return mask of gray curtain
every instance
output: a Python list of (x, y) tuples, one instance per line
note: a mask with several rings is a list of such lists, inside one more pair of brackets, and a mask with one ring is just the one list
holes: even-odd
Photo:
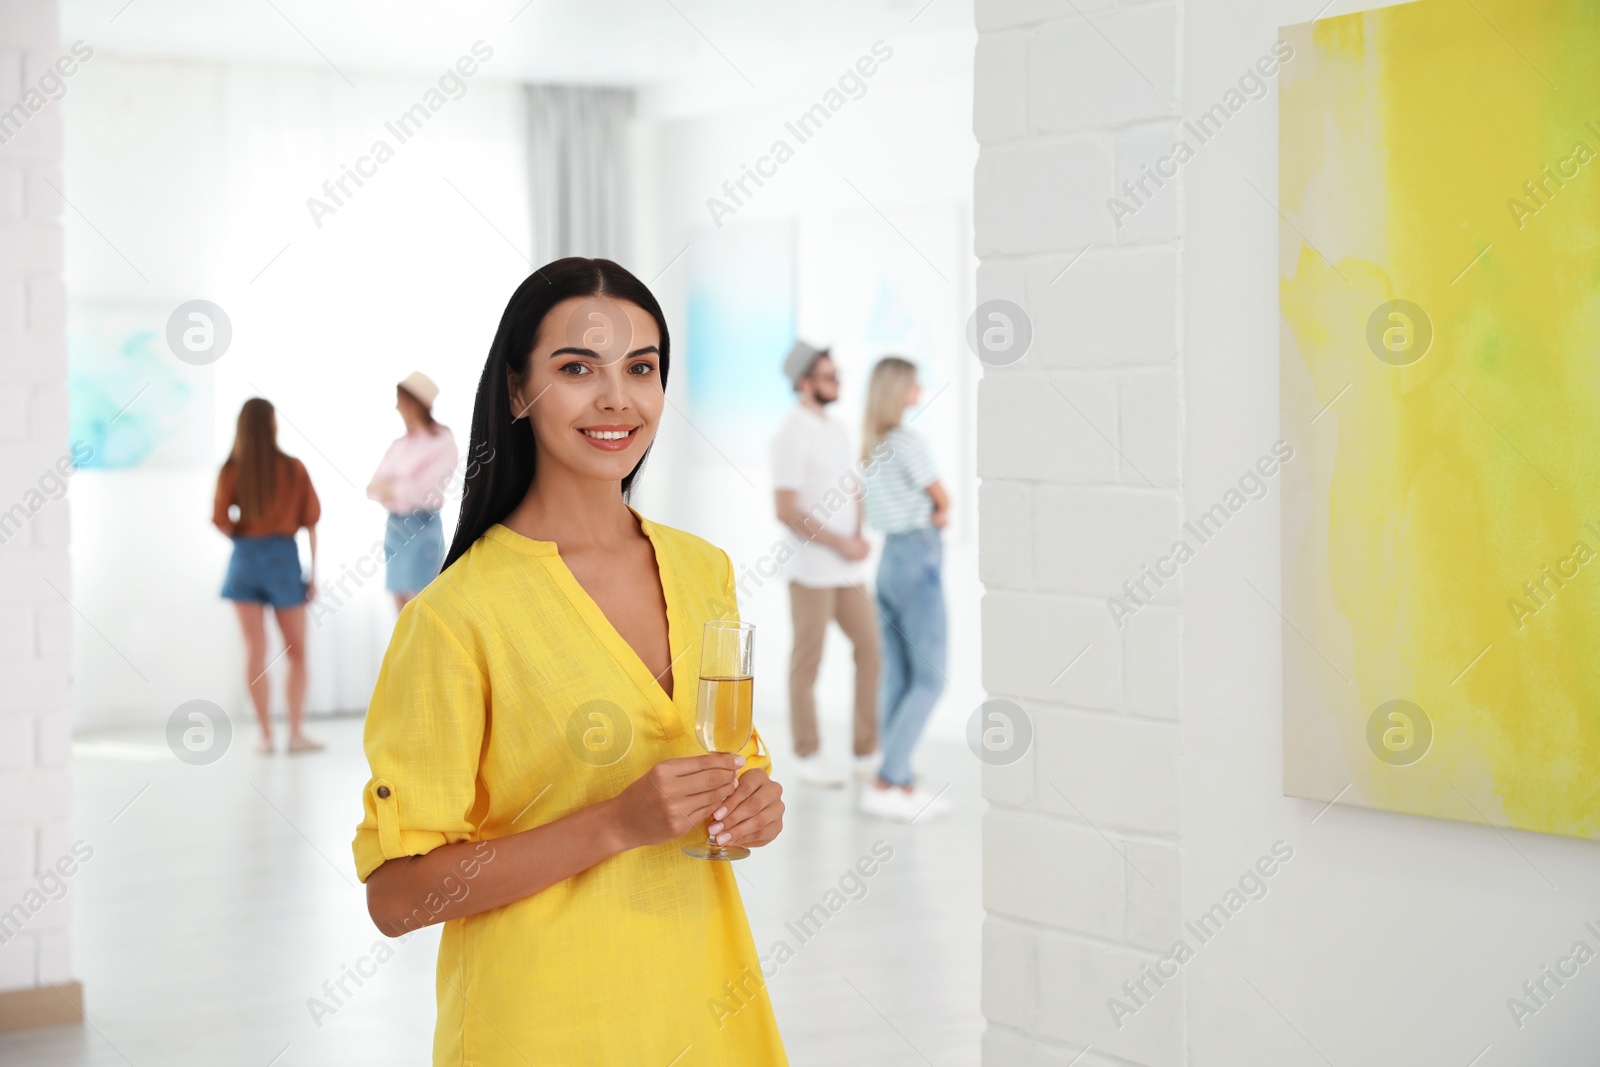
[(533, 260), (536, 266), (569, 255), (618, 259), (626, 255), (628, 232), (625, 160), (626, 124), (634, 109), (634, 92), (630, 89), (526, 85)]

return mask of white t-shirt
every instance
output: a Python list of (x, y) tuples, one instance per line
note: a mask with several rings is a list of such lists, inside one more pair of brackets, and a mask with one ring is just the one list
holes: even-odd
[[(770, 446), (773, 488), (795, 490), (798, 507), (818, 525), (845, 537), (858, 535), (858, 505), (862, 474), (847, 427), (801, 404), (797, 404), (779, 426)], [(789, 565), (789, 579), (808, 587), (838, 587), (866, 582), (867, 561), (849, 561), (833, 549), (814, 541), (804, 540), (791, 530), (787, 535), (795, 554)]]

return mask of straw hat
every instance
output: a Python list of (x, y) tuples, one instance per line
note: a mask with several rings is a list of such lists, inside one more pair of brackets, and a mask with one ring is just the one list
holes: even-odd
[(413, 372), (398, 383), (399, 387), (405, 390), (430, 410), (439, 392), (437, 385), (427, 376), (420, 372)]

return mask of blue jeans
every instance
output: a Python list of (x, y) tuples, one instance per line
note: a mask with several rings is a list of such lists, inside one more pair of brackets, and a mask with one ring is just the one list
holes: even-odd
[(881, 616), (883, 666), (880, 687), (880, 741), (883, 759), (877, 776), (891, 785), (912, 785), (911, 754), (945, 685), (946, 645), (946, 614), (941, 582), (942, 544), (938, 528), (928, 527), (886, 536), (876, 579), (876, 597)]

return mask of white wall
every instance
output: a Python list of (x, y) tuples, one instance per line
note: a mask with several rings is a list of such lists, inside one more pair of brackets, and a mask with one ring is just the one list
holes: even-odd
[[(36, 96), (38, 108), (0, 149), (0, 513), (24, 507), (29, 520), (19, 529), (8, 521), (6, 542), (0, 548), (0, 911), (8, 919), (0, 950), (0, 993), (71, 982), (68, 934), (69, 902), (51, 888), (48, 899), (40, 894), (40, 875), (60, 880), (59, 861), (75, 866), (70, 800), (71, 674), (71, 602), (79, 595), (68, 565), (69, 502), (61, 498), (58, 462), (69, 455), (65, 385), (67, 376), (60, 198), (49, 187), (61, 178), (61, 108)], [(19, 0), (0, 8), (0, 101), (9, 109), (60, 57), (54, 0)], [(40, 998), (30, 1010), (63, 1018), (59, 1005)]]
[[(78, 636), (80, 726), (162, 721), (183, 700), (209, 698), (249, 721), (230, 606), (216, 596), (230, 547), (208, 524), (210, 494), (239, 403), (258, 388), (280, 406), (280, 443), (307, 463), (324, 502), (320, 575), (325, 584), (364, 555), (381, 531), (382, 510), (360, 492), (385, 443), (400, 430), (386, 384), (418, 366), (442, 383), (441, 414), (465, 448), (475, 381), (506, 297), (529, 269), (521, 97), (515, 85), (494, 80), (494, 60), (342, 210), (314, 226), (304, 204), (429, 86), (425, 76), (353, 71), (354, 90), (331, 70), (143, 59), (98, 53), (72, 86), (67, 161), (80, 216), (67, 217), (68, 265), (75, 299), (179, 303), (199, 296), (219, 302), (234, 320), (234, 348), (208, 370), (216, 391), (211, 466), (82, 473), (77, 488), (84, 538), (74, 563), (94, 627)], [(800, 330), (808, 336), (839, 340), (836, 256), (879, 257), (913, 280), (930, 350), (912, 353), (946, 389), (916, 422), (935, 444), (956, 504), (947, 570), (953, 619), (951, 687), (930, 729), (953, 735), (977, 700), (973, 362), (961, 342), (972, 294), (970, 73), (907, 43), (734, 220), (786, 218), (797, 226)], [(865, 39), (838, 59), (785, 75), (795, 88), (741, 104), (672, 84), (643, 93), (631, 151), (637, 249), (629, 265), (656, 288), (680, 343), (672, 396), (687, 413), (686, 264), (685, 246), (716, 239), (705, 202), (873, 43)], [(725, 463), (675, 411), (669, 418), (636, 503), (663, 521), (703, 532), (747, 563), (767, 552), (779, 534), (765, 481), (765, 441), (717, 439), (718, 448), (743, 454), (756, 491)], [(394, 612), (376, 577), (323, 628), (312, 627), (310, 710), (356, 711), (364, 707)], [(751, 617), (768, 623), (766, 678), (780, 678), (789, 617), (782, 575), (749, 598)], [(849, 657), (842, 646), (828, 653), (821, 688), (825, 717), (843, 716)], [(846, 397), (839, 416), (855, 428), (872, 351), (844, 366)], [(752, 362), (775, 377), (782, 353), (752, 354)]]
[[(233, 347), (211, 367), (182, 370), (192, 382), (209, 378), (215, 393), (212, 455), (204, 466), (83, 472), (74, 483), (80, 518), (74, 563), (88, 627), (80, 628), (76, 662), (81, 726), (160, 722), (186, 699), (213, 699), (248, 724), (241, 646), (231, 606), (218, 596), (230, 545), (209, 523), (215, 473), (230, 447), (239, 404), (259, 391), (279, 407), (280, 445), (306, 463), (322, 502), (318, 574), (325, 587), (366, 556), (382, 534), (384, 511), (363, 490), (386, 444), (404, 429), (393, 407), (393, 382), (421, 368), (442, 385), (437, 411), (465, 452), (475, 384), (506, 297), (529, 271), (522, 96), (518, 85), (496, 80), (492, 56), (418, 133), (403, 144), (383, 127), (436, 83), (430, 76), (351, 71), (354, 89), (332, 70), (133, 59), (98, 53), (79, 73), (66, 100), (68, 195), (80, 212), (67, 216), (67, 269), (73, 300), (130, 301), (165, 312), (192, 298), (220, 303), (233, 322)], [(379, 568), (337, 612), (308, 628), (312, 712), (364, 709), (394, 615)], [(341, 208), (317, 225), (305, 203), (383, 137), (396, 151)], [(281, 661), (274, 669), (273, 705), (282, 712)]]
[[(693, 419), (681, 391), (694, 346), (684, 330), (690, 255), (749, 222), (788, 220), (797, 236), (796, 311), (799, 335), (816, 343), (837, 343), (843, 393), (832, 414), (859, 434), (860, 406), (872, 362), (888, 351), (853, 342), (855, 303), (868, 296), (841, 284), (863, 263), (881, 264), (904, 284), (927, 334), (926, 349), (903, 352), (922, 366), (926, 406), (912, 424), (929, 438), (953, 498), (954, 518), (946, 534), (946, 597), (951, 616), (948, 687), (927, 729), (933, 735), (958, 736), (981, 696), (977, 657), (975, 413), (976, 362), (964, 345), (976, 264), (970, 250), (971, 172), (977, 147), (971, 131), (970, 73), (959, 60), (932, 71), (926, 56), (885, 30), (893, 55), (813, 138), (801, 144), (784, 126), (816, 102), (861, 55), (870, 53), (873, 38), (840, 42), (833, 59), (785, 74), (794, 91), (737, 107), (667, 87), (642, 94), (633, 155), (639, 238), (636, 269), (652, 284), (675, 329), (675, 359), (684, 361), (668, 390), (683, 413), (671, 412), (637, 501), (664, 522), (689, 528), (727, 548), (738, 566), (768, 555), (781, 530), (773, 516), (765, 433), (729, 435), (708, 418)], [(741, 612), (762, 627), (759, 671), (774, 682), (758, 700), (758, 715), (785, 715), (789, 620), (785, 571), (745, 595)], [(706, 204), (770, 148), (781, 137), (797, 152), (718, 228)], [(842, 635), (832, 633), (819, 682), (819, 715), (842, 726), (849, 714), (850, 653)], [(783, 352), (751, 352), (749, 374), (779, 379)], [(836, 728), (825, 732), (824, 749), (842, 756), (849, 737)], [(736, 458), (738, 473), (717, 451)]]
[[(1173, 120), (1207, 109), (1275, 42), (1277, 27), (1316, 16), (1317, 4), (1237, 1), (1213, 4), (980, 0), (975, 123), (982, 146), (975, 193), (980, 296), (1016, 299), (1036, 323), (1035, 347), (1018, 366), (986, 370), (979, 416), (986, 689), (1016, 699), (1033, 715), (1038, 737), (1028, 760), (988, 774), (985, 870), (985, 1065), (1079, 1065), (1592, 1064), (1600, 1030), (1600, 981), (1584, 970), (1519, 1031), (1505, 1002), (1586, 933), (1600, 880), (1592, 843), (1315, 803), (1282, 797), (1280, 664), (1283, 621), (1248, 584), (1279, 604), (1277, 495), (1243, 513), (1123, 630), (1111, 626), (1103, 599), (1171, 544), (1184, 517), (1208, 506), (1278, 439), (1276, 247), (1276, 118), (1275, 96), (1249, 104), (1120, 232), (1105, 205), (1119, 181), (1169, 149)], [(1280, 840), (1295, 851), (1251, 901), (1194, 958), (1135, 1015), (1114, 1027), (1107, 1001), (1151, 962)], [(1050, 386), (1060, 387), (1117, 445), (1092, 437)], [(1049, 678), (1087, 643), (1091, 650), (1058, 685)], [(1088, 244), (1094, 246), (1057, 283), (1049, 281)]]
[[(397, 425), (386, 384), (418, 366), (442, 383), (441, 414), (465, 447), (474, 382), (506, 296), (528, 270), (521, 94), (493, 61), (341, 211), (314, 226), (304, 205), (431, 84), (424, 75), (346, 71), (258, 63), (137, 58), (103, 50), (85, 67), (65, 105), (74, 118), (66, 149), (77, 213), (67, 217), (68, 263), (75, 299), (173, 305), (198, 296), (219, 302), (234, 320), (234, 348), (212, 368), (185, 373), (214, 383), (213, 452), (209, 466), (83, 473), (78, 486), (86, 539), (73, 564), (88, 597), (76, 652), (81, 727), (160, 722), (183, 700), (209, 698), (249, 721), (231, 609), (216, 596), (230, 547), (206, 522), (214, 473), (229, 444), (238, 403), (258, 389), (280, 406), (280, 441), (307, 463), (324, 501), (320, 573), (324, 585), (369, 552), (383, 515), (359, 490)], [(953, 735), (977, 700), (973, 364), (960, 341), (972, 295), (971, 215), (970, 32), (929, 29), (938, 20), (890, 10), (878, 22), (895, 55), (735, 220), (786, 218), (797, 228), (797, 299), (803, 335), (842, 341), (839, 256), (888, 261), (915, 285), (929, 350), (911, 352), (946, 389), (917, 420), (936, 445), (955, 503), (947, 571), (953, 620), (951, 687), (930, 729)], [(820, 57), (806, 52), (754, 71), (762, 88), (747, 94), (699, 74), (644, 90), (631, 142), (636, 250), (628, 264), (657, 289), (680, 342), (673, 394), (684, 413), (687, 362), (684, 247), (715, 239), (705, 202), (874, 45), (874, 32)], [(765, 481), (764, 441), (718, 439), (717, 447), (746, 455), (755, 490), (673, 412), (636, 503), (662, 520), (703, 532), (748, 564), (768, 552), (779, 534)], [(324, 627), (311, 629), (310, 711), (359, 711), (365, 704), (394, 613), (376, 577)], [(781, 575), (747, 598), (750, 616), (766, 623), (764, 677), (780, 678), (789, 616)], [(844, 716), (848, 657), (837, 634), (820, 685), (824, 717)], [(854, 428), (870, 357), (865, 350), (848, 361), (841, 417)], [(751, 354), (776, 379), (780, 353)]]

